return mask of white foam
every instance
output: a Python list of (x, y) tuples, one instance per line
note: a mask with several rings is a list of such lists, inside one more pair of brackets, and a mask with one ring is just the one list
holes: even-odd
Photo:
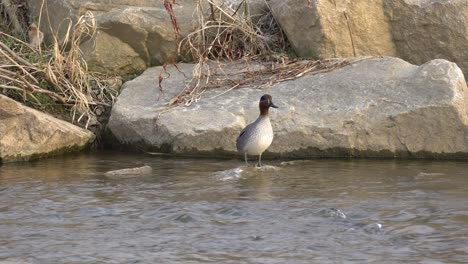
[(223, 181), (239, 179), (242, 175), (243, 170), (242, 167), (240, 167), (232, 169), (216, 172), (210, 175), (217, 180), (219, 180)]
[(280, 167), (273, 166), (269, 165), (264, 165), (261, 167), (251, 167), (254, 169), (258, 171), (275, 171), (280, 170)]

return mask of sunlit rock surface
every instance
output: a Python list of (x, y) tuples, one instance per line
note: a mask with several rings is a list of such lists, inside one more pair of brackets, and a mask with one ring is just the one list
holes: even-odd
[[(173, 67), (168, 67), (170, 77), (162, 82), (163, 93), (158, 88), (158, 77), (161, 72), (161, 67), (150, 68), (139, 77), (124, 84), (123, 90), (113, 109), (108, 127), (117, 140), (130, 148), (184, 155), (213, 155), (217, 156), (236, 155), (235, 142), (241, 129), (247, 124), (255, 120), (259, 114), (258, 101), (262, 94), (269, 93), (279, 108), (270, 110), (275, 139), (265, 156), (304, 158), (319, 157), (421, 157), (464, 158), (468, 156), (468, 145), (467, 86), (461, 70), (453, 63), (443, 60), (434, 60), (420, 66), (415, 66), (395, 57), (357, 59), (352, 64), (327, 73), (308, 75), (295, 80), (275, 84), (264, 90), (245, 88), (235, 89), (225, 93), (225, 89), (221, 88), (206, 91), (202, 96), (201, 100), (187, 107), (166, 108), (169, 100), (181, 92), (189, 81), (193, 65), (179, 63), (178, 68), (185, 73), (186, 77)], [(249, 70), (249, 66), (225, 68), (230, 77), (235, 72)]]
[(74, 151), (80, 150), (84, 148), (96, 137), (90, 132), (74, 125), (25, 106), (5, 96), (0, 95), (0, 162), (22, 161)]
[(308, 58), (330, 58), (369, 55), (382, 55), (393, 56), (397, 54), (392, 39), (389, 22), (385, 17), (383, 0), (360, 0), (346, 1), (342, 0), (330, 1), (310, 1), (309, 5), (307, 1), (285, 0), (272, 0), (268, 2), (275, 19), (283, 29), (296, 53), (300, 56)]
[(275, 18), (281, 26), (295, 50), (300, 56), (326, 58), (359, 56), (366, 55), (376, 55), (397, 56), (415, 64), (421, 64), (433, 59), (441, 58), (456, 62), (466, 75), (468, 71), (468, 1), (464, 0), (357, 0), (311, 1), (310, 5), (306, 1), (286, 0), (269, 0), (269, 5)]

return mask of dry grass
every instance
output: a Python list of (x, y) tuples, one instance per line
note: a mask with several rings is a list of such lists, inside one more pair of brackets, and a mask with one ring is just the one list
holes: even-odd
[(85, 63), (81, 56), (79, 45), (83, 39), (91, 37), (96, 32), (96, 24), (94, 16), (90, 13), (86, 13), (73, 25), (69, 22), (64, 39), (60, 39), (55, 34), (52, 47), (43, 51), (33, 49), (26, 43), (20, 39), (5, 33), (1, 33), (0, 40), (0, 60), (4, 61), (0, 66), (0, 87), (6, 95), (23, 102), (33, 107), (56, 115), (62, 111), (61, 117), (86, 128), (90, 125), (97, 123), (96, 111), (102, 111), (101, 107), (109, 107), (113, 104), (115, 94), (107, 89), (102, 80), (102, 76), (89, 72)]
[[(221, 6), (214, 0), (197, 0), (197, 7), (198, 29), (188, 35), (179, 42), (178, 52), (181, 57), (189, 56), (196, 62), (190, 84), (182, 93), (169, 101), (169, 107), (181, 105), (189, 105), (199, 100), (206, 89), (225, 87), (227, 91), (244, 87), (265, 88), (275, 83), (298, 78), (306, 74), (326, 72), (349, 64), (343, 60), (328, 60), (304, 62), (286, 55), (290, 49), (287, 39), (274, 19), (270, 11), (259, 18), (253, 18), (250, 14), (247, 0), (242, 1), (240, 5), (233, 9), (227, 6)], [(212, 67), (221, 68), (232, 63), (249, 64), (258, 64), (262, 65), (261, 69), (248, 72), (240, 71), (241, 78), (226, 75), (224, 71), (218, 71)], [(176, 33), (180, 32), (174, 13), (166, 7), (170, 15)], [(304, 8), (310, 8), (311, 1), (303, 1)], [(160, 88), (165, 76), (163, 71), (159, 78)]]
[[(296, 79), (308, 74), (314, 75), (317, 74), (330, 72), (336, 69), (349, 65), (351, 62), (345, 59), (331, 59), (310, 61), (298, 60), (294, 59), (294, 60), (279, 62), (267, 62), (259, 63), (257, 69), (247, 70), (239, 70), (235, 73), (230, 73), (229, 76), (225, 74), (229, 78), (217, 78), (217, 83), (213, 83), (209, 88), (232, 88), (236, 88), (247, 87), (257, 89), (265, 89), (277, 83)], [(244, 69), (246, 65), (242, 63), (239, 68)]]
[[(271, 16), (258, 19), (259, 23), (254, 24), (252, 17), (249, 14), (248, 2), (244, 0), (235, 10), (226, 6), (222, 6), (213, 0), (197, 0), (197, 15), (199, 28), (181, 40), (178, 48), (178, 52), (181, 57), (192, 57), (196, 64), (193, 73), (193, 81), (191, 85), (175, 98), (171, 99), (168, 105), (172, 106), (184, 104), (189, 105), (199, 99), (203, 93), (210, 85), (212, 76), (211, 67), (209, 62), (218, 62), (218, 65), (225, 61), (250, 60), (254, 58), (263, 58), (268, 57), (282, 50), (286, 47), (284, 36), (275, 39), (273, 36), (277, 36), (273, 30), (281, 32)], [(176, 33), (181, 32), (170, 9), (166, 7), (170, 15), (173, 22), (173, 26)], [(159, 78), (160, 86), (164, 78), (162, 73)], [(206, 6), (209, 6), (209, 14), (206, 13)]]

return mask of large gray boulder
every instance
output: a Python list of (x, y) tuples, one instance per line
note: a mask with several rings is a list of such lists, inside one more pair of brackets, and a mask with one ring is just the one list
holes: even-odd
[(313, 1), (309, 8), (306, 1), (286, 0), (269, 0), (269, 5), (275, 18), (281, 26), (297, 54), (304, 57), (324, 58), (345, 57), (368, 55), (376, 55), (397, 56), (415, 64), (421, 64), (433, 59), (442, 58), (456, 63), (468, 74), (468, 2), (464, 0), (450, 0), (446, 1), (434, 0), (355, 0)]
[(0, 95), (0, 162), (25, 161), (83, 149), (95, 138), (92, 133), (69, 123), (55, 118), (25, 106), (3, 95)]
[[(270, 156), (299, 158), (324, 157), (468, 157), (468, 117), (467, 113), (468, 89), (462, 72), (454, 63), (438, 59), (417, 67), (397, 58), (385, 57), (360, 59), (348, 66), (326, 73), (307, 75), (295, 80), (274, 84), (271, 88), (262, 90), (246, 88), (236, 89), (226, 93), (222, 88), (209, 90), (204, 93), (201, 100), (187, 107), (167, 108), (167, 102), (182, 91), (189, 80), (173, 67), (168, 68), (171, 77), (163, 81), (164, 93), (160, 93), (157, 79), (161, 71), (160, 67), (150, 68), (139, 77), (124, 84), (123, 90), (112, 111), (108, 128), (120, 143), (132, 148), (183, 155), (236, 155), (235, 143), (237, 135), (245, 125), (255, 120), (258, 115), (258, 100), (262, 94), (269, 93), (280, 108), (271, 110), (271, 118), (275, 135), (274, 141), (268, 151)], [(179, 63), (178, 68), (190, 77), (193, 65)], [(248, 71), (254, 68), (236, 66), (237, 71)], [(227, 69), (228, 76), (232, 76), (233, 70)]]

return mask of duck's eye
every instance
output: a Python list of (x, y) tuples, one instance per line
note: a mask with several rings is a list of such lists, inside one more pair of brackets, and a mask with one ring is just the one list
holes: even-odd
[(266, 96), (262, 96), (260, 99), (260, 101), (266, 101), (268, 98)]

